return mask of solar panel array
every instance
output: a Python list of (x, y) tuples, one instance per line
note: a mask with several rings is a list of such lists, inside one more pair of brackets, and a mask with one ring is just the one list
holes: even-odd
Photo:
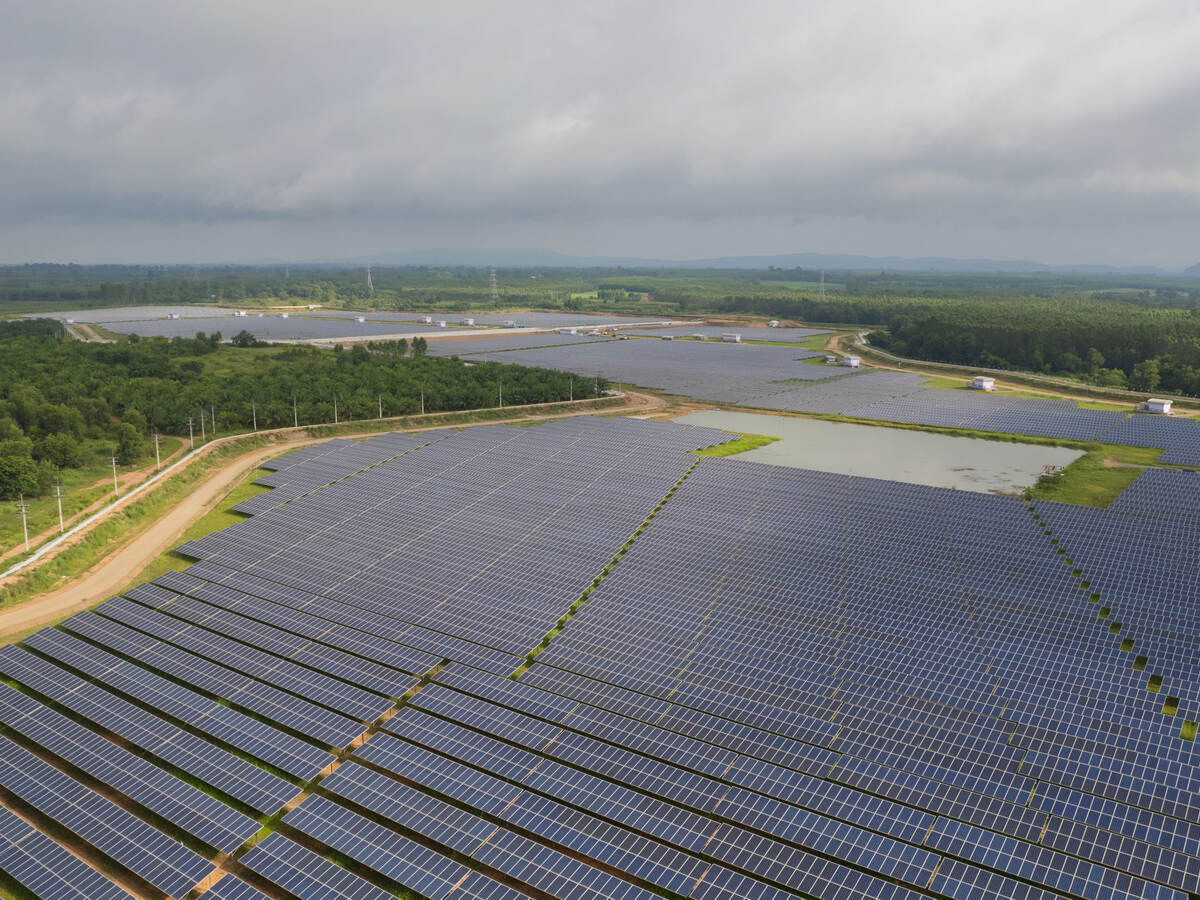
[[(428, 341), (428, 354), (434, 356), (463, 356), (506, 351), (610, 341), (614, 338), (581, 334), (574, 335), (542, 332), (530, 333), (517, 330), (505, 335), (456, 339), (438, 339)], [(495, 361), (504, 362), (504, 357), (497, 357)]]
[(1160, 415), (1133, 415), (1102, 435), (1104, 442), (1144, 447), (1164, 448), (1165, 452), (1159, 459), (1165, 463), (1200, 466), (1200, 427), (1194, 419), (1183, 419)]
[[(770, 409), (843, 415), (859, 418), (1084, 441), (1101, 440), (1112, 443), (1166, 448), (1163, 462), (1200, 466), (1200, 426), (1189, 420), (1080, 407), (1070, 401), (976, 391), (929, 388), (925, 377), (911, 373), (851, 370), (799, 362), (822, 354), (793, 348), (749, 347), (717, 343), (628, 341), (573, 345), (570, 338), (560, 346), (547, 346), (516, 352), (461, 352), (464, 357), (550, 368), (585, 375), (596, 373), (611, 381), (635, 384), (710, 401)], [(691, 333), (686, 329), (665, 329), (662, 333)]]
[(649, 329), (624, 329), (631, 334), (654, 336), (682, 336), (703, 335), (706, 339), (718, 338), (727, 333), (739, 333), (744, 340), (750, 340), (785, 343), (803, 341), (810, 337), (823, 334), (832, 334), (830, 330), (796, 327), (760, 327), (685, 325), (686, 326)]
[(270, 492), (254, 496), (232, 507), (235, 511), (250, 515), (269, 509), (394, 458), (414, 448), (439, 440), (444, 433), (435, 431), (421, 434), (389, 433), (360, 442), (342, 439), (337, 439), (306, 448), (280, 458), (269, 466), (274, 472), (256, 480), (256, 484), (272, 488)]
[(178, 898), (198, 889), (217, 900), (461, 898), (822, 898), (1056, 898), (1186, 900), (1200, 892), (1200, 790), (1195, 743), (1181, 737), (1180, 720), (1196, 718), (1195, 524), (1200, 474), (1151, 470), (1106, 511), (1047, 504), (687, 454), (733, 436), (682, 425), (585, 417), (526, 428), (491, 426), (359, 443), (331, 440), (273, 463), (284, 501), (183, 549), (199, 560), (0, 651), (0, 872), (43, 898), (124, 896), (97, 868)]
[(597, 374), (615, 382), (624, 382), (718, 402), (742, 403), (753, 397), (782, 390), (777, 381), (816, 381), (849, 374), (847, 369), (804, 364), (799, 360), (824, 355), (812, 351), (785, 347), (749, 346), (709, 342), (626, 340), (497, 353), (464, 354), (464, 358), (478, 359), (557, 369), (587, 376)]
[(199, 330), (209, 334), (220, 331), (226, 340), (244, 330), (263, 340), (302, 340), (364, 337), (392, 334), (431, 333), (444, 331), (434, 325), (406, 322), (390, 325), (369, 321), (360, 323), (352, 318), (313, 317), (304, 312), (292, 312), (285, 318), (276, 313), (265, 313), (261, 318), (253, 312), (243, 318), (225, 314), (202, 318), (158, 319), (103, 321), (96, 323), (109, 330), (124, 334), (137, 334), (143, 338), (164, 337), (193, 337)]

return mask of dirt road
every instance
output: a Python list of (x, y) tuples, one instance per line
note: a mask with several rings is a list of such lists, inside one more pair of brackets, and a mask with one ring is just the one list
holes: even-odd
[[(62, 618), (98, 603), (126, 585), (132, 576), (177, 543), (186, 530), (215, 506), (227, 493), (263, 462), (284, 453), (328, 438), (314, 439), (306, 435), (292, 440), (282, 440), (238, 456), (219, 468), (165, 515), (147, 527), (91, 569), (55, 589), (28, 602), (0, 612), (0, 642), (8, 640), (14, 635)], [(666, 405), (663, 400), (652, 395), (626, 391), (627, 404), (614, 410), (623, 414), (648, 412)], [(538, 415), (523, 415), (486, 424), (508, 423), (546, 418)], [(603, 413), (607, 410), (582, 409), (577, 412), (557, 414), (553, 418)], [(378, 433), (396, 430), (425, 431), (445, 426), (432, 425), (414, 429), (389, 428), (385, 425)], [(371, 436), (365, 433), (352, 435), (357, 438)]]

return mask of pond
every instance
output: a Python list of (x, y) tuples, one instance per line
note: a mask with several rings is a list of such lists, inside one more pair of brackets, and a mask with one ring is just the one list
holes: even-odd
[(1084, 454), (1080, 451), (1064, 448), (940, 435), (923, 432), (792, 417), (714, 410), (684, 415), (675, 422), (720, 428), (724, 430), (777, 436), (783, 440), (737, 455), (737, 459), (980, 492), (1014, 494), (1035, 483), (1047, 466), (1064, 467)]

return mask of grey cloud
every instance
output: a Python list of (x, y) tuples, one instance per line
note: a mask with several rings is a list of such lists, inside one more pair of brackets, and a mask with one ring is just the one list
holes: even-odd
[(116, 235), (167, 259), (193, 259), (338, 254), (353, 237), (361, 252), (461, 243), (528, 244), (566, 251), (668, 256), (808, 250), (1191, 264), (1200, 254), (1189, 238), (1200, 215), (1200, 58), (1200, 16), (1183, 0), (1107, 6), (1090, 2), (864, 3), (764, 2), (335, 4), (306, 0), (170, 4), (140, 0), (85, 4), (26, 2), (0, 38), (0, 254), (11, 259), (72, 257), (100, 251), (122, 259)]

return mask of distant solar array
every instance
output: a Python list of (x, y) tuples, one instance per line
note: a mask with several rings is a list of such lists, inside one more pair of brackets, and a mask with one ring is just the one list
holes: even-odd
[[(142, 337), (193, 337), (199, 330), (209, 334), (220, 331), (226, 340), (244, 330), (263, 340), (303, 340), (378, 335), (383, 327), (380, 323), (366, 322), (360, 323), (351, 318), (331, 318), (311, 317), (306, 313), (291, 313), (286, 319), (277, 313), (267, 312), (260, 318), (257, 313), (251, 312), (245, 317), (226, 316), (203, 318), (160, 319), (129, 321), (101, 321), (96, 323), (118, 333), (135, 333)], [(430, 333), (444, 331), (434, 325), (405, 323), (401, 325), (386, 326), (385, 330), (400, 333)]]
[[(584, 333), (575, 335), (542, 332), (530, 333), (516, 331), (510, 334), (499, 336), (466, 338), (460, 339), (437, 339), (428, 341), (428, 354), (435, 356), (473, 356), (485, 353), (608, 341), (614, 340), (608, 337), (595, 336)], [(504, 363), (504, 357), (496, 357), (496, 361)]]
[(718, 402), (741, 403), (754, 396), (783, 390), (778, 381), (815, 381), (848, 374), (846, 369), (805, 364), (800, 360), (824, 355), (795, 348), (675, 341), (632, 340), (581, 344), (574, 346), (496, 353), (463, 354), (464, 358), (479, 359), (550, 368), (585, 375), (597, 374), (615, 382), (624, 382)]
[(707, 339), (717, 339), (726, 334), (738, 334), (745, 340), (776, 342), (798, 342), (817, 335), (833, 333), (829, 330), (795, 327), (758, 327), (689, 325), (688, 326), (648, 329), (622, 329), (631, 334), (661, 337), (665, 335), (680, 336), (702, 335)]
[(1106, 442), (1147, 447), (1166, 448), (1160, 460), (1165, 463), (1200, 466), (1200, 428), (1195, 419), (1181, 419), (1159, 415), (1134, 415), (1104, 434), (1102, 439)]
[(403, 890), (432, 900), (634, 898), (869, 900), (1054, 898), (1188, 900), (1200, 891), (1200, 782), (1196, 746), (1180, 730), (1197, 712), (1196, 528), (1200, 475), (1148, 471), (1107, 511), (1078, 508), (691, 455), (687, 451), (734, 438), (716, 430), (646, 421), (582, 417), (525, 428), (498, 425), (314, 445), (273, 461), (274, 500), (244, 522), (180, 548), (198, 561), (0, 651), (0, 872), (41, 898), (108, 898), (126, 895), (101, 870), (146, 895), (231, 900), (387, 900)]
[[(977, 391), (928, 388), (926, 377), (917, 374), (872, 370), (857, 372), (840, 367), (807, 364), (800, 362), (823, 354), (790, 348), (751, 347), (705, 342), (654, 342), (645, 340), (587, 343), (582, 339), (568, 338), (559, 346), (541, 345), (536, 349), (498, 354), (485, 346), (459, 352), (465, 358), (509, 362), (602, 376), (613, 382), (625, 382), (710, 401), (770, 409), (843, 415), (860, 418), (1085, 441), (1100, 441), (1167, 448), (1161, 461), (1200, 466), (1200, 427), (1192, 420), (1086, 408), (1065, 400), (1031, 398)], [(667, 329), (686, 334), (688, 329)]]

